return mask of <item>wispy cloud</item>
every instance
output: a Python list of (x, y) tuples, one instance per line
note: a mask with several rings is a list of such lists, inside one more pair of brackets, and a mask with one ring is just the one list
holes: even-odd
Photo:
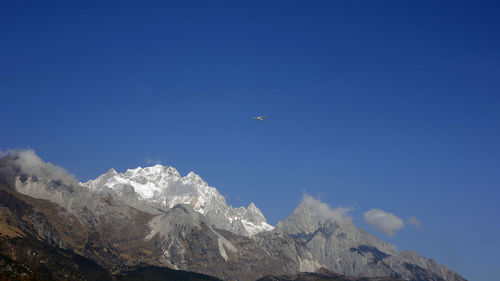
[(412, 216), (408, 218), (407, 222), (412, 225), (416, 227), (416, 228), (420, 228), (421, 227), (421, 223), (420, 222), (415, 216)]
[(45, 162), (38, 157), (33, 149), (28, 149), (26, 150), (10, 150), (0, 153), (1, 157), (10, 156), (8, 155), (14, 156), (14, 164), (19, 168), (21, 172), (29, 175), (33, 175), (39, 177), (47, 177), (53, 180), (58, 180), (70, 184), (77, 183), (75, 176), (69, 173), (64, 169), (49, 162)]
[(404, 223), (402, 219), (398, 217), (391, 213), (389, 213), (379, 209), (372, 209), (364, 213), (364, 218), (365, 222), (372, 226), (379, 231), (389, 236), (395, 235), (397, 231), (404, 227)]
[(345, 221), (352, 221), (352, 217), (348, 213), (354, 209), (353, 207), (346, 207), (340, 206), (336, 208), (332, 209), (329, 205), (305, 193), (302, 199), (302, 204), (306, 206), (320, 217), (321, 219), (334, 221), (338, 223), (341, 223)]
[(146, 158), (145, 163), (148, 165), (153, 165), (162, 164), (161, 160), (149, 158)]

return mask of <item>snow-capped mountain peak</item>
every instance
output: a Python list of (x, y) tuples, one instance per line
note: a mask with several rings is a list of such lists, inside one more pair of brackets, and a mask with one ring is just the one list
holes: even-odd
[(197, 174), (191, 171), (184, 177), (183, 176), (183, 181), (187, 184), (193, 184), (201, 186), (208, 186), (208, 184)]
[(274, 229), (267, 222), (261, 211), (252, 203), (246, 208), (242, 207), (234, 208), (226, 203), (225, 199), (216, 188), (210, 186), (200, 176), (193, 172), (189, 172), (186, 176), (182, 177), (176, 169), (169, 166), (156, 165), (149, 167), (129, 169), (124, 173), (119, 173), (112, 169), (95, 179), (81, 184), (96, 192), (111, 192), (120, 197), (129, 196), (132, 188), (138, 199), (151, 206), (171, 208), (178, 204), (189, 204), (197, 211), (211, 220), (216, 227), (229, 230), (244, 235), (250, 236), (259, 232)]

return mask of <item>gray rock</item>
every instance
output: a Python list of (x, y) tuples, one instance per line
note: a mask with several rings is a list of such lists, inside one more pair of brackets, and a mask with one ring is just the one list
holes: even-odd
[(325, 264), (332, 270), (341, 274), (356, 277), (362, 276), (373, 277), (386, 276), (399, 277), (406, 280), (453, 281), (464, 281), (463, 277), (430, 259), (425, 258), (413, 252), (407, 251), (399, 252), (390, 244), (379, 240), (363, 230), (358, 230), (349, 220), (340, 220), (328, 219), (303, 201), (290, 216), (276, 225), (275, 232), (289, 235), (303, 242), (320, 261)]
[[(270, 228), (261, 212), (253, 203), (246, 207), (234, 208), (226, 204), (224, 197), (193, 172), (182, 178), (174, 168), (159, 166), (132, 170), (119, 174), (112, 169), (97, 179), (82, 186), (61, 168), (42, 161), (35, 154), (14, 155), (0, 159), (0, 183), (7, 186), (0, 201), (0, 222), (6, 225), (10, 235), (26, 235), (47, 243), (56, 248), (66, 249), (85, 257), (113, 272), (120, 272), (139, 265), (164, 266), (212, 275), (225, 280), (253, 280), (266, 275), (294, 274), (301, 271), (314, 271), (323, 266), (342, 274), (353, 276), (387, 276), (400, 277), (407, 280), (452, 281), (461, 281), (466, 279), (436, 262), (409, 251), (398, 252), (391, 244), (383, 242), (363, 230), (358, 230), (348, 219), (344, 219), (342, 210), (325, 210), (324, 205), (316, 208), (310, 204), (302, 204), (287, 218), (276, 225), (274, 232), (264, 231)], [(151, 182), (156, 184), (152, 189), (145, 189)]]

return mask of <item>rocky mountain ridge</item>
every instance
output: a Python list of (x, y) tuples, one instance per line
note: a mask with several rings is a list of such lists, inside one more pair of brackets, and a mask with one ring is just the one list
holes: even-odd
[[(237, 234), (217, 227), (209, 218), (197, 211), (189, 204), (178, 204), (171, 208), (158, 208), (152, 213), (132, 207), (118, 197), (105, 193), (95, 192), (74, 182), (71, 178), (53, 178), (44, 173), (27, 174), (19, 164), (19, 157), (0, 158), (0, 183), (4, 183), (0, 200), (0, 218), (6, 218), (2, 223), (6, 227), (1, 229), (7, 243), (13, 239), (20, 239), (24, 236), (29, 236), (58, 249), (68, 250), (86, 258), (114, 274), (136, 267), (150, 265), (197, 272), (214, 276), (226, 280), (254, 280), (262, 276), (275, 273), (288, 274), (295, 273), (303, 270), (314, 271), (322, 266), (303, 244), (292, 238), (282, 235), (269, 232), (247, 236)], [(9, 256), (15, 260), (17, 255)], [(48, 165), (41, 161), (39, 165)]]
[[(113, 274), (150, 265), (192, 271), (210, 275), (226, 280), (253, 280), (268, 275), (288, 275), (306, 271), (313, 272), (324, 267), (349, 276), (389, 276), (406, 280), (457, 281), (465, 280), (457, 274), (431, 260), (426, 259), (413, 252), (399, 252), (393, 247), (358, 229), (348, 221), (342, 221), (337, 218), (324, 218), (306, 204), (301, 204), (291, 215), (272, 229), (258, 208), (252, 204), (247, 208), (235, 208), (228, 206), (220, 193), (192, 172), (183, 178), (173, 167), (156, 166), (131, 170), (121, 174), (111, 170), (95, 180), (80, 184), (57, 167), (40, 159), (35, 154), (13, 155), (0, 159), (0, 235), (6, 245), (17, 239), (29, 237), (58, 249), (64, 250), (86, 258)], [(267, 230), (245, 226), (243, 221), (258, 225), (264, 225)]]
[(206, 216), (215, 225), (219, 228), (228, 230), (241, 235), (250, 236), (262, 231), (269, 231), (274, 228), (268, 224), (264, 216), (254, 203), (250, 203), (247, 208), (243, 207), (235, 208), (227, 204), (225, 199), (216, 188), (210, 186), (198, 175), (191, 171), (183, 178), (175, 168), (167, 166), (156, 165), (151, 167), (130, 169), (123, 173), (119, 173), (112, 169), (95, 179), (81, 184), (95, 192), (102, 193), (112, 193), (121, 198), (131, 198), (159, 208), (171, 208), (178, 204), (189, 204), (198, 212)]
[(390, 276), (410, 280), (420, 280), (439, 281), (443, 280), (464, 281), (463, 277), (441, 265), (432, 259), (427, 259), (411, 251), (397, 251), (393, 245), (379, 240), (365, 231), (357, 229), (350, 221), (336, 217), (328, 218), (317, 213), (309, 200), (303, 200), (290, 216), (276, 225), (275, 232), (283, 233), (295, 238), (306, 244), (309, 250), (323, 263), (330, 269), (341, 274), (349, 276), (370, 276), (375, 277)]

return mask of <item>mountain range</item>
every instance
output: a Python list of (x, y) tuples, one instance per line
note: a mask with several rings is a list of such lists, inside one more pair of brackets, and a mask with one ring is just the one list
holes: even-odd
[(31, 151), (18, 151), (0, 159), (0, 266), (0, 276), (42, 276), (40, 280), (135, 280), (149, 276), (148, 280), (255, 280), (367, 280), (400, 280), (461, 281), (465, 279), (445, 266), (410, 251), (398, 251), (391, 244), (383, 242), (363, 230), (358, 229), (347, 219), (322, 213), (310, 198), (305, 197), (291, 215), (273, 227), (269, 225), (260, 209), (253, 202), (247, 207), (231, 207), (216, 188), (210, 186), (193, 171), (182, 177), (175, 168), (161, 165), (132, 169), (120, 174), (113, 169), (93, 180), (81, 184), (63, 169), (50, 163), (46, 163)]

